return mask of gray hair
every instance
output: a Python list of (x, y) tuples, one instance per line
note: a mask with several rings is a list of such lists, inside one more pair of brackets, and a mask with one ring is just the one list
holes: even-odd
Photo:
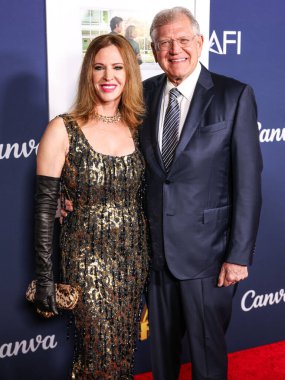
[(177, 7), (179, 6), (168, 9), (165, 9), (156, 14), (152, 22), (150, 29), (150, 34), (152, 41), (154, 38), (153, 34), (154, 30), (171, 22), (175, 19), (176, 19), (181, 15), (185, 15), (189, 20), (191, 24), (193, 29), (193, 33), (196, 35), (200, 35), (200, 29), (198, 21), (196, 19), (192, 13), (187, 8), (183, 7)]

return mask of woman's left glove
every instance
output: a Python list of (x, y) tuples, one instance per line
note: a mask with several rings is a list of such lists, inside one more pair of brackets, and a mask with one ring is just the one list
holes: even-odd
[(34, 242), (36, 258), (36, 282), (35, 305), (40, 312), (50, 312), (56, 314), (58, 314), (55, 301), (55, 288), (52, 264), (52, 246), (53, 240), (54, 220), (58, 203), (60, 184), (60, 179), (52, 177), (37, 175), (35, 201), (35, 231)]

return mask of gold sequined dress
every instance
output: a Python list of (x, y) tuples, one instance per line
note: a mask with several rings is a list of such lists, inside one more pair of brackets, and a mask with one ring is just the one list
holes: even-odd
[(65, 197), (72, 200), (74, 209), (65, 220), (61, 232), (61, 248), (63, 280), (67, 283), (81, 286), (83, 292), (78, 307), (74, 310), (76, 328), (75, 353), (71, 379), (82, 380), (114, 380), (133, 379), (133, 363), (135, 347), (138, 334), (142, 295), (148, 274), (148, 258), (146, 224), (142, 208), (142, 185), (144, 169), (144, 160), (137, 146), (132, 154), (116, 157), (98, 153), (92, 148), (79, 126), (66, 115), (62, 115), (69, 137), (69, 149), (62, 172), (62, 192)]

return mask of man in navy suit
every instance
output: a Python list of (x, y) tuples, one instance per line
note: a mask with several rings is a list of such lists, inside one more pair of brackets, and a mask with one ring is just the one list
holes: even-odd
[[(153, 261), (149, 296), (148, 298), (152, 363), (154, 380), (178, 380), (180, 364), (181, 338), (186, 332), (191, 356), (193, 380), (223, 380), (227, 378), (227, 351), (224, 337), (231, 315), (232, 299), (238, 282), (248, 276), (247, 267), (251, 262), (254, 251), (261, 206), (261, 180), (262, 162), (258, 134), (256, 105), (252, 87), (233, 79), (212, 73), (199, 63), (203, 42), (198, 23), (186, 8), (177, 7), (157, 13), (151, 27), (152, 48), (156, 60), (165, 73), (146, 80), (144, 86), (147, 114), (140, 133), (141, 145), (147, 164), (147, 205)], [(177, 98), (179, 106), (178, 144), (170, 164), (167, 168), (162, 154), (164, 120), (169, 98), (169, 91), (173, 88), (179, 90)]]

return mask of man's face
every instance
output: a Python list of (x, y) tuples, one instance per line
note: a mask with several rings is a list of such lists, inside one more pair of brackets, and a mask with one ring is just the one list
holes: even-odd
[(121, 22), (117, 24), (116, 27), (115, 31), (118, 33), (121, 33), (123, 28), (123, 22)]
[[(202, 51), (203, 41), (203, 37), (198, 35), (195, 36), (193, 32), (190, 20), (185, 15), (181, 15), (177, 18), (173, 19), (170, 23), (162, 26), (154, 30), (152, 35), (153, 39), (152, 48), (155, 58), (169, 79), (173, 84), (178, 85), (193, 72), (197, 64)], [(191, 41), (190, 45), (186, 47), (181, 45), (177, 42), (178, 38), (183, 43), (183, 37)], [(168, 49), (162, 48), (161, 41), (170, 41)]]

